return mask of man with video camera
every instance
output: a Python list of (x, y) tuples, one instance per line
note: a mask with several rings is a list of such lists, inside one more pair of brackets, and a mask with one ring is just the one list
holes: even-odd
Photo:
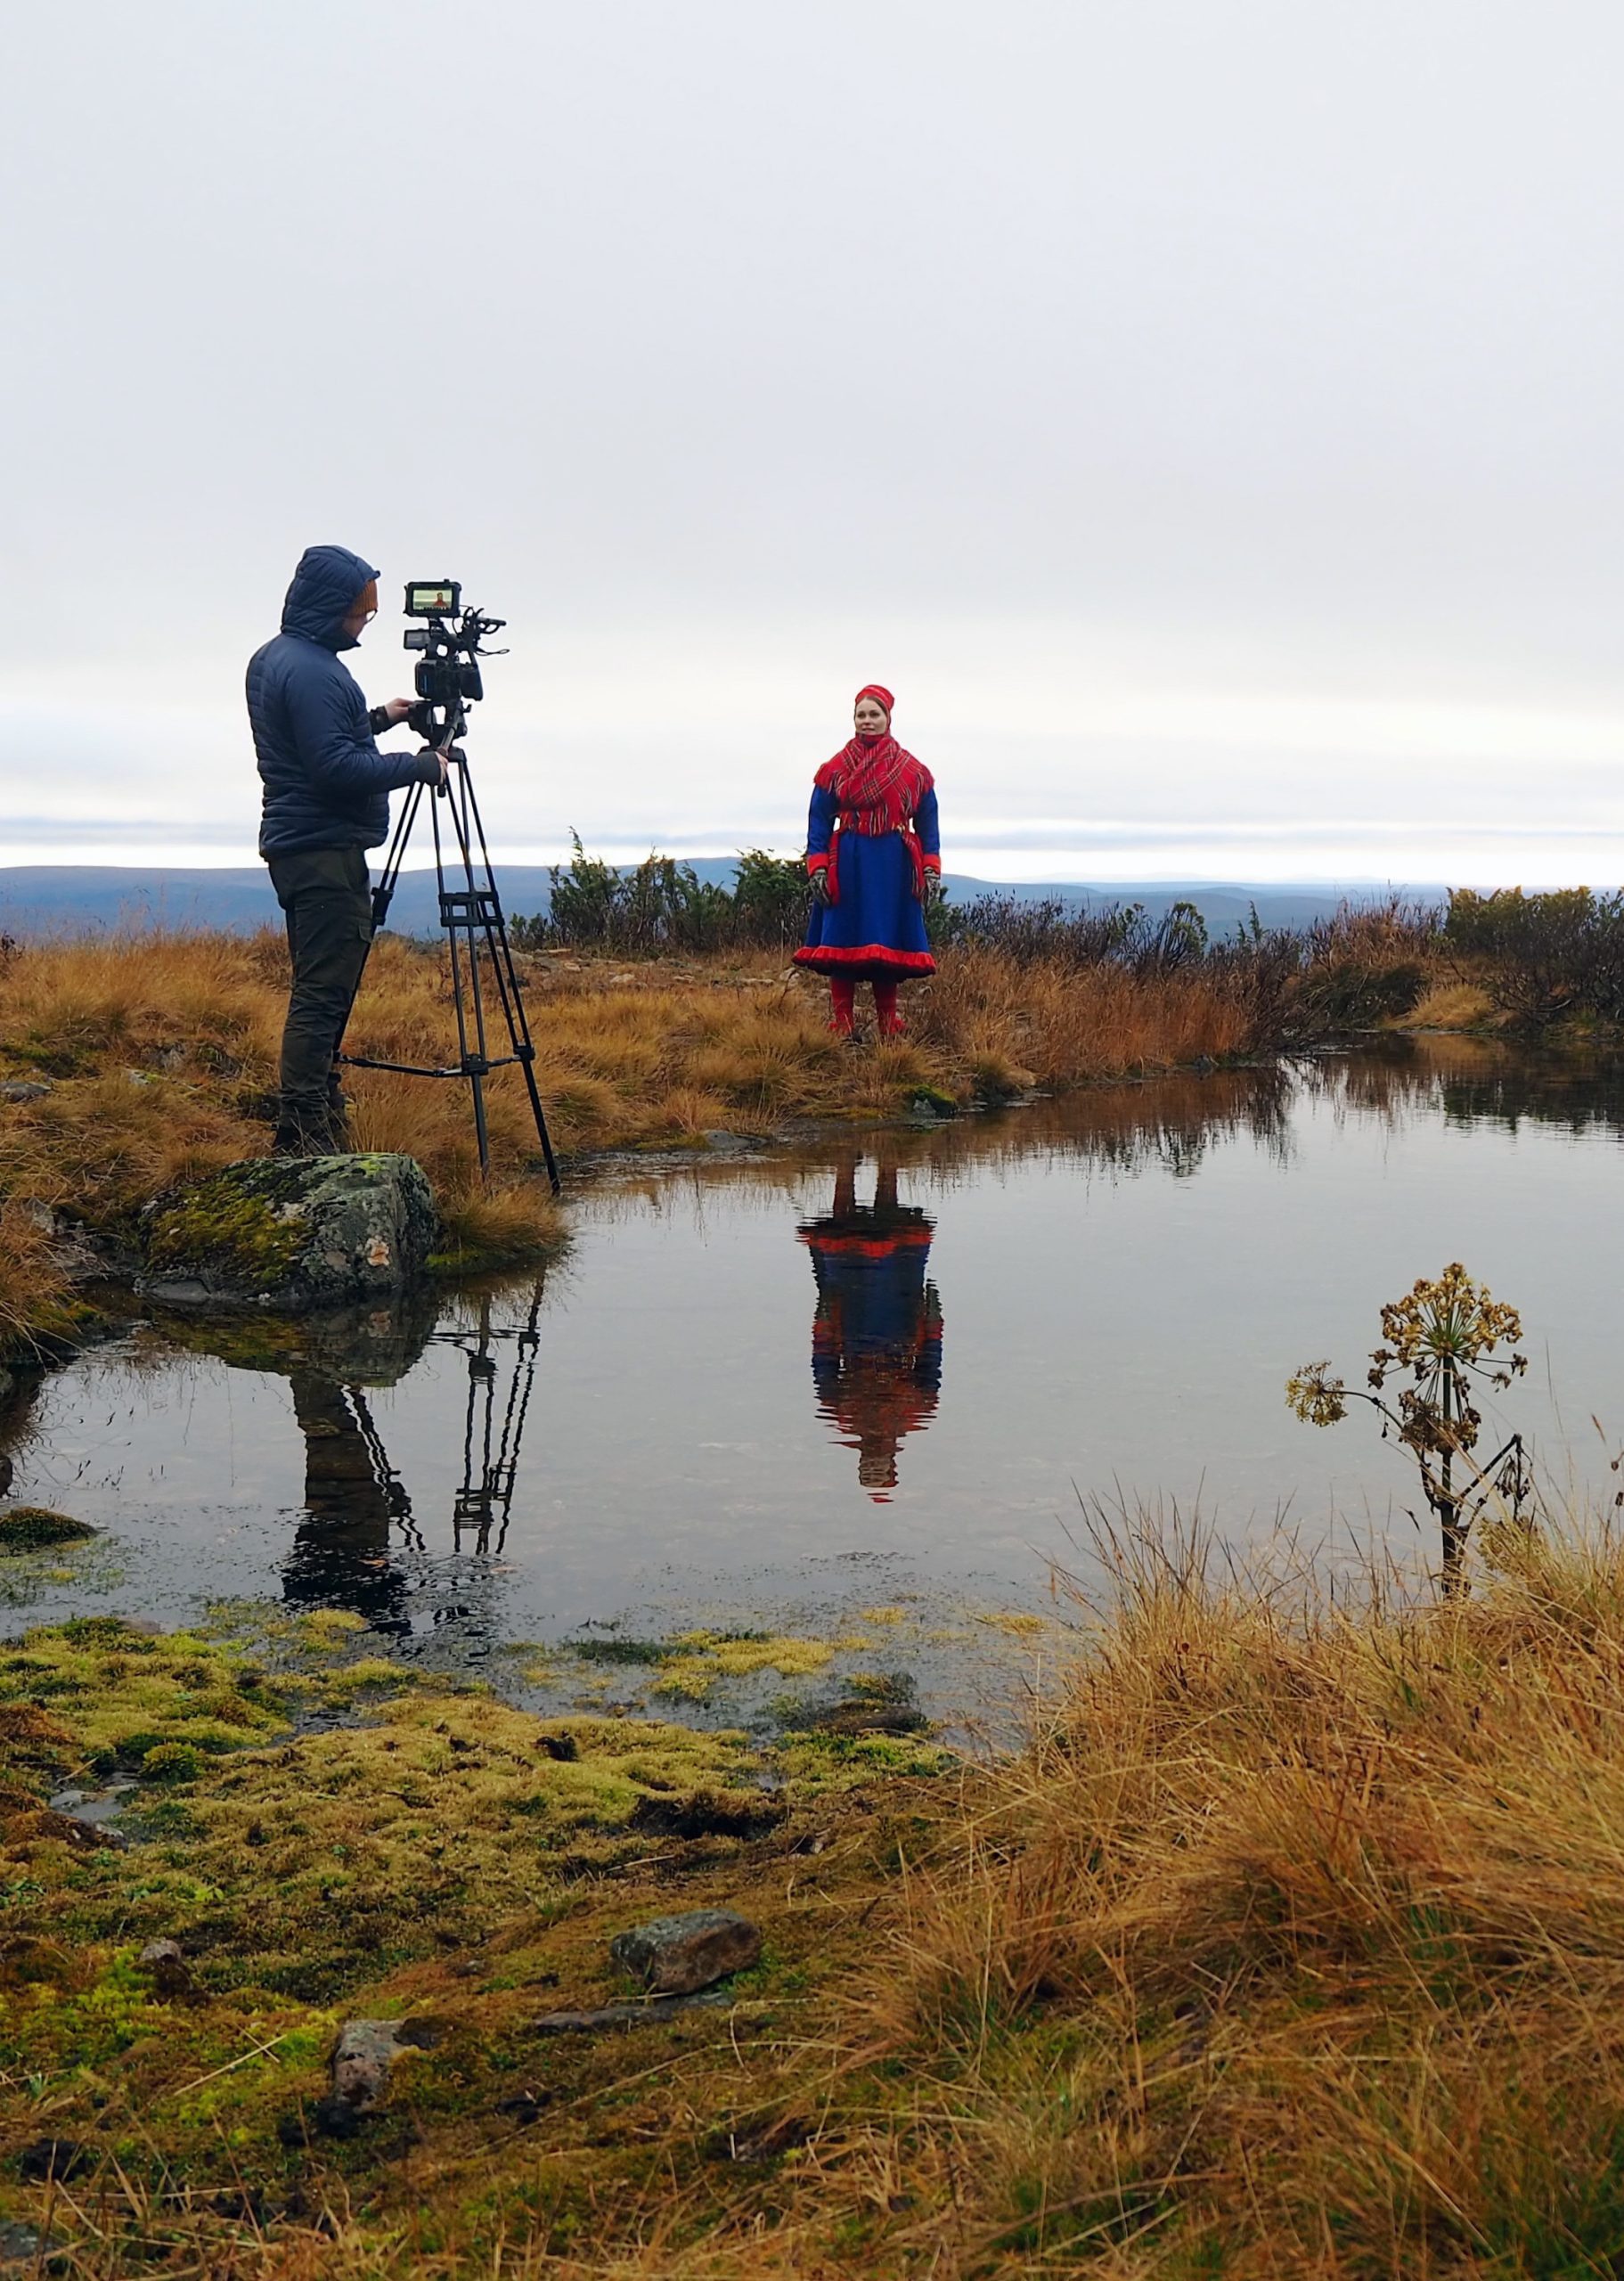
[(385, 755), (375, 737), (422, 714), (414, 699), (396, 699), (369, 713), (363, 695), (338, 653), (354, 648), (377, 609), (377, 571), (360, 556), (337, 545), (307, 548), (286, 593), (279, 634), (255, 653), (247, 668), (247, 703), (265, 796), (259, 847), (285, 918), (293, 977), (281, 1054), (279, 1116), (273, 1146), (279, 1155), (320, 1155), (347, 1145), (345, 1110), (334, 1061), (371, 941), (374, 921), (365, 853), (389, 835), (388, 793), (419, 781), (438, 786), (445, 781), (446, 760), (435, 749)]

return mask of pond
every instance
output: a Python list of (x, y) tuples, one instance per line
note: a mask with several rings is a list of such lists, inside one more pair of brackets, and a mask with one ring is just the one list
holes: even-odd
[(1385, 1302), (1456, 1258), (1522, 1312), (1530, 1369), (1486, 1421), (1524, 1429), (1546, 1494), (1610, 1502), (1624, 1418), (1624, 1287), (1614, 1257), (1624, 1173), (1624, 1077), (1615, 1065), (1534, 1059), (1442, 1038), (1323, 1060), (1112, 1087), (986, 1116), (829, 1138), (777, 1153), (724, 1144), (698, 1159), (615, 1167), (575, 1194), (572, 1250), (542, 1276), (327, 1323), (144, 1321), (49, 1374), (0, 1420), (17, 1498), (64, 1509), (109, 1533), (88, 1564), (4, 1563), (10, 1630), (86, 1606), (175, 1623), (221, 1600), (353, 1611), (398, 1652), (469, 1664), (516, 1642), (752, 1622), (826, 1630), (860, 1608), (908, 1607), (948, 1634), (952, 1609), (1041, 1609), (1052, 1561), (1086, 1568), (1085, 1505), (1197, 1508), (1232, 1541), (1293, 1525), (1315, 1550), (1373, 1544), (1424, 1570), (1436, 1559), (1402, 1456), (1363, 1412), (1325, 1432), (1299, 1424), (1283, 1398), (1293, 1369), (1324, 1355), (1359, 1386)]

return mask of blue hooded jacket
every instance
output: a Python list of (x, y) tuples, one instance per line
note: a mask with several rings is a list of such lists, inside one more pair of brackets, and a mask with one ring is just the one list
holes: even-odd
[(265, 796), (258, 853), (266, 859), (303, 849), (377, 846), (389, 835), (388, 793), (415, 781), (438, 781), (438, 761), (421, 752), (384, 755), (371, 732), (363, 693), (337, 653), (357, 645), (344, 634), (342, 621), (376, 571), (357, 554), (336, 545), (319, 545), (305, 551), (284, 600), (281, 633), (255, 653), (247, 669), (247, 703)]

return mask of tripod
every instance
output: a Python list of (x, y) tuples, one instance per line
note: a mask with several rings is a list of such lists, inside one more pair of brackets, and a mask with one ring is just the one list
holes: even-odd
[[(469, 1082), (481, 1173), (489, 1173), (489, 1143), (484, 1083), (494, 1069), (516, 1065), (521, 1068), (548, 1176), (555, 1195), (561, 1183), (534, 1071), (535, 1051), (503, 912), (465, 755), (455, 741), (467, 723), (461, 700), (445, 707), (447, 717), (434, 745), (447, 763), (447, 780), (429, 802), (440, 923), (447, 934), (459, 1049), (457, 1063), (441, 1067), (404, 1064), (339, 1051), (336, 1059), (347, 1066)], [(395, 829), (371, 903), (374, 930), (384, 924), (426, 787), (420, 781), (412, 787)], [(510, 1051), (492, 1054), (486, 1018), (503, 1025)], [(449, 821), (449, 836), (442, 830), (441, 802)]]

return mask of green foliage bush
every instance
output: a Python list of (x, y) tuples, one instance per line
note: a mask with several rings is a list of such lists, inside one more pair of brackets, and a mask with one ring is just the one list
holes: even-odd
[(1447, 948), (1479, 965), (1485, 985), (1501, 1009), (1530, 1026), (1543, 1026), (1565, 1016), (1589, 1016), (1610, 1023), (1624, 1019), (1624, 891), (1605, 895), (1579, 887), (1525, 895), (1520, 887), (1482, 895), (1465, 889), (1452, 891), (1443, 933)]
[(810, 903), (809, 885), (803, 863), (752, 849), (739, 855), (733, 888), (700, 880), (691, 865), (652, 853), (635, 867), (623, 868), (586, 854), (577, 834), (571, 833), (574, 853), (569, 865), (551, 867), (551, 915), (513, 919), (513, 937), (521, 948), (581, 947), (628, 956), (788, 946), (804, 935)]

